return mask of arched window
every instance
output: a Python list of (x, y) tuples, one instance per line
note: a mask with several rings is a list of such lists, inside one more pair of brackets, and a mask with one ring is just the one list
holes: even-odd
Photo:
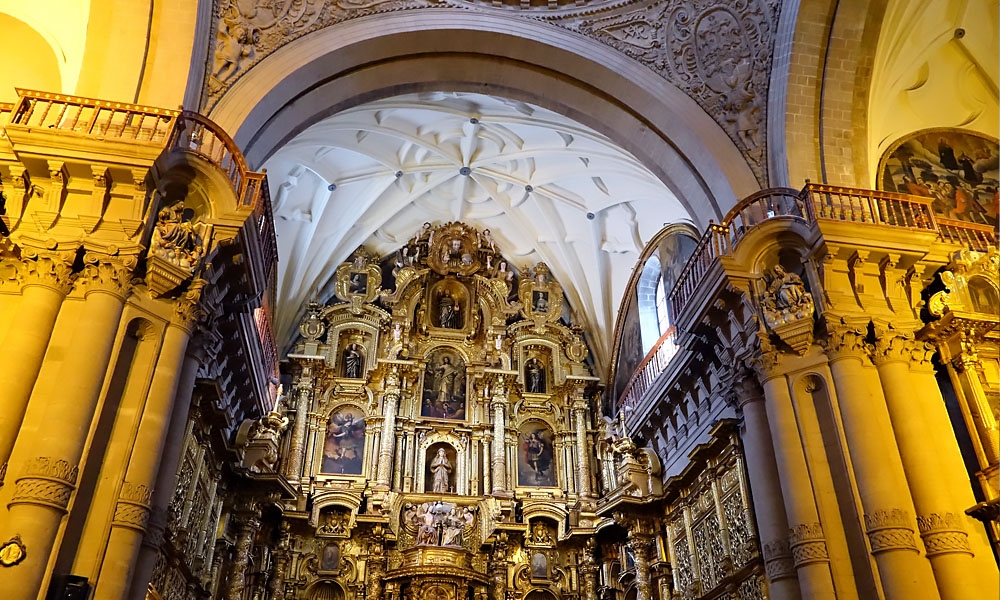
[(667, 295), (662, 277), (657, 281), (656, 290), (656, 311), (659, 335), (661, 336), (669, 329), (670, 325), (667, 300)]
[(638, 305), (640, 332), (643, 354), (647, 354), (661, 335), (657, 304), (662, 293), (661, 276), (661, 267), (659, 259), (655, 256), (651, 256), (644, 265), (636, 290)]

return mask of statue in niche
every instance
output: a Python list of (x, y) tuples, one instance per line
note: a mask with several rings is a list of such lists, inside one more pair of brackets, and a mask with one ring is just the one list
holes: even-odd
[(445, 289), (441, 294), (438, 300), (438, 316), (440, 327), (451, 329), (461, 329), (460, 306), (449, 290)]
[(788, 272), (779, 264), (774, 267), (774, 277), (769, 284), (765, 301), (771, 309), (784, 310), (795, 308), (809, 300), (810, 296), (806, 291), (803, 281), (797, 274)]
[(537, 545), (551, 545), (554, 543), (549, 530), (541, 520), (537, 520), (533, 522), (531, 534), (529, 536), (529, 543)]
[(359, 352), (357, 344), (350, 344), (344, 352), (343, 356), (344, 364), (344, 374), (345, 378), (358, 379), (362, 377), (363, 365), (363, 355)]
[(165, 207), (159, 211), (156, 224), (150, 246), (150, 253), (155, 256), (164, 260), (172, 265), (193, 271), (198, 267), (205, 254), (207, 240), (204, 224), (194, 225), (183, 219), (184, 207), (183, 203), (178, 203), (172, 206)]
[(525, 388), (527, 393), (545, 393), (546, 389), (545, 372), (544, 368), (538, 359), (532, 358), (527, 361), (525, 365), (525, 377), (526, 383)]
[(445, 448), (439, 448), (436, 456), (430, 466), (433, 476), (432, 491), (436, 493), (448, 493), (450, 490), (450, 475), (453, 467), (448, 459)]

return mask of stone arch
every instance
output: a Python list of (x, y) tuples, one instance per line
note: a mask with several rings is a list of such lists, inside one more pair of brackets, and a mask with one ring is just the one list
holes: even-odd
[(246, 72), (209, 111), (212, 119), (234, 134), (255, 166), (310, 124), (362, 102), (418, 91), (472, 91), (527, 101), (568, 115), (621, 143), (674, 191), (694, 221), (706, 226), (710, 219), (718, 219), (740, 197), (758, 189), (748, 164), (722, 129), (688, 96), (643, 65), (598, 42), (541, 23), (499, 14), (483, 15), (457, 9), (431, 11), (408, 11), (352, 20), (299, 38), (274, 52)]

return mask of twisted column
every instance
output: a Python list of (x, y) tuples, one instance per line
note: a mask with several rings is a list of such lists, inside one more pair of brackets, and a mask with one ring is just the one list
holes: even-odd
[(650, 576), (649, 557), (649, 552), (652, 546), (652, 537), (648, 535), (642, 534), (630, 529), (626, 544), (632, 552), (635, 560), (635, 568), (636, 600), (652, 600), (652, 589)]
[(225, 596), (225, 600), (243, 600), (243, 592), (246, 586), (246, 577), (249, 570), (251, 553), (256, 535), (260, 526), (260, 513), (256, 511), (247, 516), (240, 531), (237, 541), (233, 560), (231, 564), (227, 590)]
[[(125, 299), (130, 292), (132, 272), (136, 263), (135, 258), (88, 253), (84, 258), (85, 266), (75, 284), (82, 289), (83, 299), (64, 306), (65, 315), (56, 325), (28, 403), (22, 426), (12, 450), (7, 477), (16, 481), (13, 492), (2, 491), (8, 499), (8, 513), (0, 517), (0, 538), (8, 539), (19, 533), (30, 551), (5, 583), (6, 598), (13, 600), (33, 600), (38, 595), (62, 520), (75, 488), (75, 475), (80, 464), (114, 346)], [(37, 471), (40, 460), (47, 464), (61, 464), (60, 473), (74, 475), (53, 477)]]

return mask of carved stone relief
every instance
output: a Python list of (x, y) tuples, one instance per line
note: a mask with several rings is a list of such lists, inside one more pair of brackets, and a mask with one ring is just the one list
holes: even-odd
[[(680, 2), (661, 0), (606, 1), (519, 6), (518, 16), (541, 21), (590, 37), (644, 64), (694, 99), (723, 129), (745, 157), (761, 186), (767, 185), (766, 142), (766, 106), (774, 33), (780, 0), (687, 0)], [(203, 110), (210, 110), (230, 87), (254, 65), (284, 45), (307, 34), (351, 19), (376, 14), (424, 8), (461, 8), (495, 13), (499, 4), (465, 0), (303, 0), (299, 1), (215, 0), (214, 44), (207, 64), (203, 98)]]

